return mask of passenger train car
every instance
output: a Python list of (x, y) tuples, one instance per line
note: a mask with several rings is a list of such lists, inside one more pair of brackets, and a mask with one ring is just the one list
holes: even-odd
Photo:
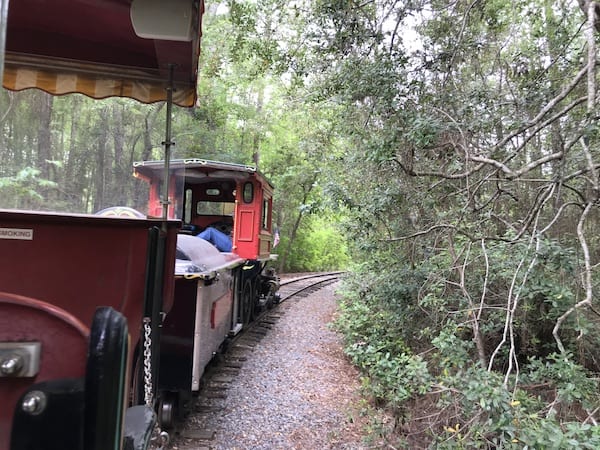
[[(203, 0), (0, 0), (0, 73), (5, 90), (40, 89), (54, 95), (81, 93), (100, 100), (112, 96), (130, 97), (145, 103), (165, 101), (167, 113), (163, 162), (139, 162), (133, 167), (136, 176), (148, 182), (148, 210), (146, 214), (124, 207), (115, 207), (93, 214), (0, 210), (0, 450), (86, 450), (147, 449), (158, 417), (166, 425), (186, 406), (208, 361), (224, 342), (250, 322), (258, 310), (277, 300), (277, 278), (268, 267), (273, 239), (271, 220), (273, 187), (252, 167), (199, 160), (171, 161), (171, 106), (194, 106), (203, 9)], [(223, 253), (196, 235), (208, 227), (231, 233), (231, 248)]]

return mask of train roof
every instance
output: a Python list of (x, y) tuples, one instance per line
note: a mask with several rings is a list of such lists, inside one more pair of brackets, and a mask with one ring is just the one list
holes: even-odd
[(182, 106), (193, 106), (197, 98), (196, 89), (201, 33), (201, 21), (204, 8), (203, 0), (51, 0), (16, 0), (9, 2), (7, 15), (3, 86), (11, 90), (37, 88), (55, 95), (79, 93), (98, 99), (112, 96), (129, 97), (147, 103), (166, 100), (168, 83), (171, 70), (174, 88), (173, 103)]
[[(254, 176), (260, 179), (264, 183), (273, 188), (269, 180), (253, 166), (249, 165), (194, 158), (186, 159), (175, 159), (170, 162), (169, 166), (171, 170), (176, 176), (179, 174), (185, 174), (186, 181), (193, 182), (194, 177), (199, 177), (209, 176), (213, 179), (221, 178), (226, 179), (244, 179)], [(150, 178), (155, 177), (164, 171), (164, 161), (158, 160), (156, 161), (146, 161), (134, 162), (134, 172), (144, 177)]]

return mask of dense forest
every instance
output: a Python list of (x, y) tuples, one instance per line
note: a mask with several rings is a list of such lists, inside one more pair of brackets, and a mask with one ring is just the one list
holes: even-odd
[[(371, 434), (388, 440), (390, 448), (528, 448), (532, 449), (599, 448), (600, 308), (596, 307), (600, 258), (600, 139), (596, 67), (599, 5), (590, 0), (371, 0), (315, 0), (307, 2), (272, 0), (206, 2), (197, 106), (174, 111), (175, 157), (193, 157), (256, 164), (277, 187), (274, 221), (281, 232), (280, 271), (347, 269), (336, 327), (344, 334), (348, 356), (364, 373), (365, 408), (384, 409), (394, 420), (373, 424)], [(133, 161), (160, 158), (166, 112), (163, 104), (145, 105), (117, 98), (96, 102), (82, 96), (51, 97), (38, 91), (0, 92), (0, 207), (91, 212), (113, 205), (141, 206), (146, 190), (130, 175)]]

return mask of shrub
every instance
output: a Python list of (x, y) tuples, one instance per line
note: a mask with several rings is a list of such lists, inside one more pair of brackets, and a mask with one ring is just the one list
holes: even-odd
[[(353, 275), (345, 279), (336, 327), (343, 334), (348, 355), (363, 370), (365, 391), (381, 406), (392, 410), (397, 418), (396, 437), (407, 447), (511, 449), (597, 448), (600, 435), (594, 416), (600, 409), (597, 380), (600, 340), (596, 317), (583, 309), (564, 322), (561, 337), (569, 353), (559, 354), (551, 332), (555, 322), (581, 295), (575, 271), (577, 264), (575, 252), (548, 239), (533, 246), (523, 243), (494, 242), (482, 248), (455, 237), (452, 250), (433, 250), (418, 264), (401, 264), (393, 252), (381, 248), (373, 253), (373, 258), (354, 269)], [(486, 272), (486, 263), (493, 269)]]

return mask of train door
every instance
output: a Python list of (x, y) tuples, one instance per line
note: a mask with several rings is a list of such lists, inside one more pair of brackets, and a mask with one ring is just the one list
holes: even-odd
[(269, 259), (273, 241), (271, 224), (272, 220), (272, 192), (264, 179), (261, 184), (258, 179), (254, 178), (241, 183), (239, 189), (241, 196), (236, 201), (236, 250), (239, 255), (248, 259)]
[(241, 194), (236, 202), (236, 215), (235, 219), (236, 225), (236, 250), (238, 254), (243, 257), (253, 259), (256, 257), (256, 247), (255, 243), (259, 222), (258, 213), (255, 206), (257, 200), (258, 192), (257, 186), (253, 180), (248, 180), (240, 184), (239, 190)]

